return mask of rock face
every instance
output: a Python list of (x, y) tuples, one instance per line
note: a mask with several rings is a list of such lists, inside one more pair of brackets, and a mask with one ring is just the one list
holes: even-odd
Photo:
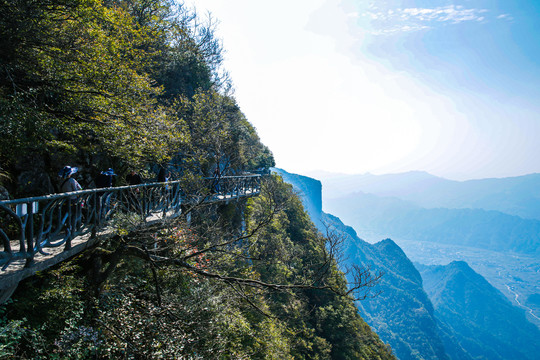
[(313, 221), (317, 227), (321, 227), (322, 211), (322, 185), (320, 181), (309, 177), (289, 173), (284, 170), (275, 168), (270, 169), (275, 173), (279, 174), (283, 178), (285, 182), (292, 184), (294, 189), (299, 194), (305, 208)]
[(0, 187), (0, 200), (9, 200), (9, 192), (5, 187), (1, 186)]
[(1, 186), (0, 187), (0, 201), (4, 200), (8, 200), (10, 199), (10, 195), (8, 191), (5, 187)]

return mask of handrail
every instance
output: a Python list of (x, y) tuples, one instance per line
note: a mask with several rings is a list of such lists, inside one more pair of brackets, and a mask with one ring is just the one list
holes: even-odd
[[(129, 189), (158, 186), (175, 184), (179, 184), (182, 180), (174, 180), (176, 181), (159, 182), (145, 183), (137, 185), (122, 186), (106, 188), (100, 188), (80, 190), (72, 192), (50, 194), (36, 197), (7, 200), (0, 200), (0, 204), (4, 205), (13, 204), (24, 202), (36, 201), (52, 199), (59, 197), (63, 197), (84, 194), (102, 191), (104, 189), (111, 189), (115, 191)], [(222, 176), (218, 178), (214, 177), (209, 177), (203, 178), (203, 180), (210, 181), (214, 181), (217, 179), (221, 182), (229, 180), (254, 179), (260, 179), (262, 175), (254, 174), (249, 175), (231, 176)]]
[(10, 200), (0, 201), (0, 250), (0, 265), (2, 270), (0, 274), (18, 260), (24, 260), (26, 269), (33, 266), (36, 254), (48, 255), (46, 249), (64, 246), (64, 252), (70, 250), (73, 238), (85, 235), (91, 240), (98, 232), (110, 225), (113, 215), (121, 213), (137, 217), (142, 222), (157, 219), (173, 218), (181, 214), (183, 206), (190, 205), (196, 202), (213, 203), (257, 195), (260, 191), (260, 175), (247, 175), (243, 176), (226, 176), (211, 178), (204, 178), (201, 191), (189, 194), (183, 192), (179, 180), (160, 183), (146, 183), (138, 185), (82, 190), (73, 192)]

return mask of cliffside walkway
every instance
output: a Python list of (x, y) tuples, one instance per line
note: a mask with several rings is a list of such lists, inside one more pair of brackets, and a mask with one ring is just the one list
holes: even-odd
[(4, 248), (0, 254), (0, 304), (8, 299), (21, 280), (55, 265), (92, 246), (101, 238), (114, 235), (116, 222), (128, 221), (137, 223), (143, 226), (179, 216), (182, 212), (197, 204), (207, 204), (224, 202), (259, 195), (261, 175), (248, 175), (246, 176), (224, 176), (219, 178), (206, 178), (202, 187), (189, 193), (184, 192), (179, 181), (77, 191), (75, 192), (4, 201), (0, 201), (0, 242)]

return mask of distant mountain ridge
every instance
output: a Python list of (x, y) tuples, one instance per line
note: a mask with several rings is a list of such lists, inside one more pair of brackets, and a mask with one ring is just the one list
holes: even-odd
[(510, 215), (519, 216), (523, 218), (540, 220), (540, 174), (537, 173), (515, 177), (457, 181), (437, 177), (425, 172), (416, 171), (398, 174), (378, 175), (365, 174), (361, 175), (344, 175), (326, 176), (322, 181), (324, 188), (324, 201), (358, 192), (368, 193), (388, 197), (395, 197), (426, 208), (467, 208), (499, 211)]
[(481, 209), (470, 209), (424, 208), (412, 202), (393, 197), (384, 197), (373, 194), (355, 193), (347, 196), (327, 200), (325, 204), (328, 211), (339, 216), (357, 229), (366, 229), (400, 239), (404, 239), (461, 245), (500, 251), (513, 251), (533, 255), (540, 255), (540, 220), (528, 219), (506, 214), (499, 211), (489, 211)]

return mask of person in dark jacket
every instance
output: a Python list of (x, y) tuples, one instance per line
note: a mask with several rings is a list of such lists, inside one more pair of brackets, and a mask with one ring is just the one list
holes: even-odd
[[(130, 207), (132, 210), (138, 213), (142, 211), (142, 208), (140, 200), (141, 190), (140, 188), (131, 189), (130, 196), (129, 194)], [(126, 181), (129, 186), (142, 184), (142, 178), (135, 170), (131, 170), (129, 174), (126, 177)]]
[[(82, 218), (81, 209), (82, 203), (79, 203), (79, 197), (76, 195), (70, 197), (62, 206), (64, 212), (64, 216), (62, 220), (62, 223), (66, 224), (69, 238), (70, 238), (66, 244), (66, 249), (71, 248), (71, 240), (74, 236), (78, 224), (80, 224)], [(78, 167), (65, 166), (58, 174), (63, 180), (60, 186), (60, 191), (64, 193), (77, 191), (82, 189), (81, 185), (72, 176), (78, 171)]]
[(126, 177), (126, 181), (128, 184), (129, 185), (138, 185), (142, 183), (142, 179), (140, 175), (134, 170), (131, 170), (129, 174)]
[[(98, 198), (97, 205), (97, 209), (99, 221), (101, 221), (101, 219), (106, 217), (110, 209), (111, 200), (112, 193), (104, 191), (98, 191), (96, 194)], [(116, 176), (113, 169), (109, 168), (108, 170), (104, 171), (97, 175), (95, 182), (96, 188), (100, 189), (105, 188), (109, 188), (114, 186), (116, 182), (114, 177)]]
[(114, 186), (116, 182), (114, 176), (116, 176), (113, 169), (109, 168), (108, 170), (104, 171), (103, 171), (97, 176), (95, 180), (96, 188), (107, 188), (112, 187)]
[(71, 176), (76, 173), (77, 173), (78, 169), (77, 167), (66, 166), (61, 170), (60, 170), (58, 174), (63, 180), (60, 186), (60, 192), (71, 192), (75, 191), (82, 190), (81, 185)]
[(167, 174), (167, 173), (165, 169), (166, 168), (160, 167), (157, 178), (157, 182), (164, 182), (168, 181)]

